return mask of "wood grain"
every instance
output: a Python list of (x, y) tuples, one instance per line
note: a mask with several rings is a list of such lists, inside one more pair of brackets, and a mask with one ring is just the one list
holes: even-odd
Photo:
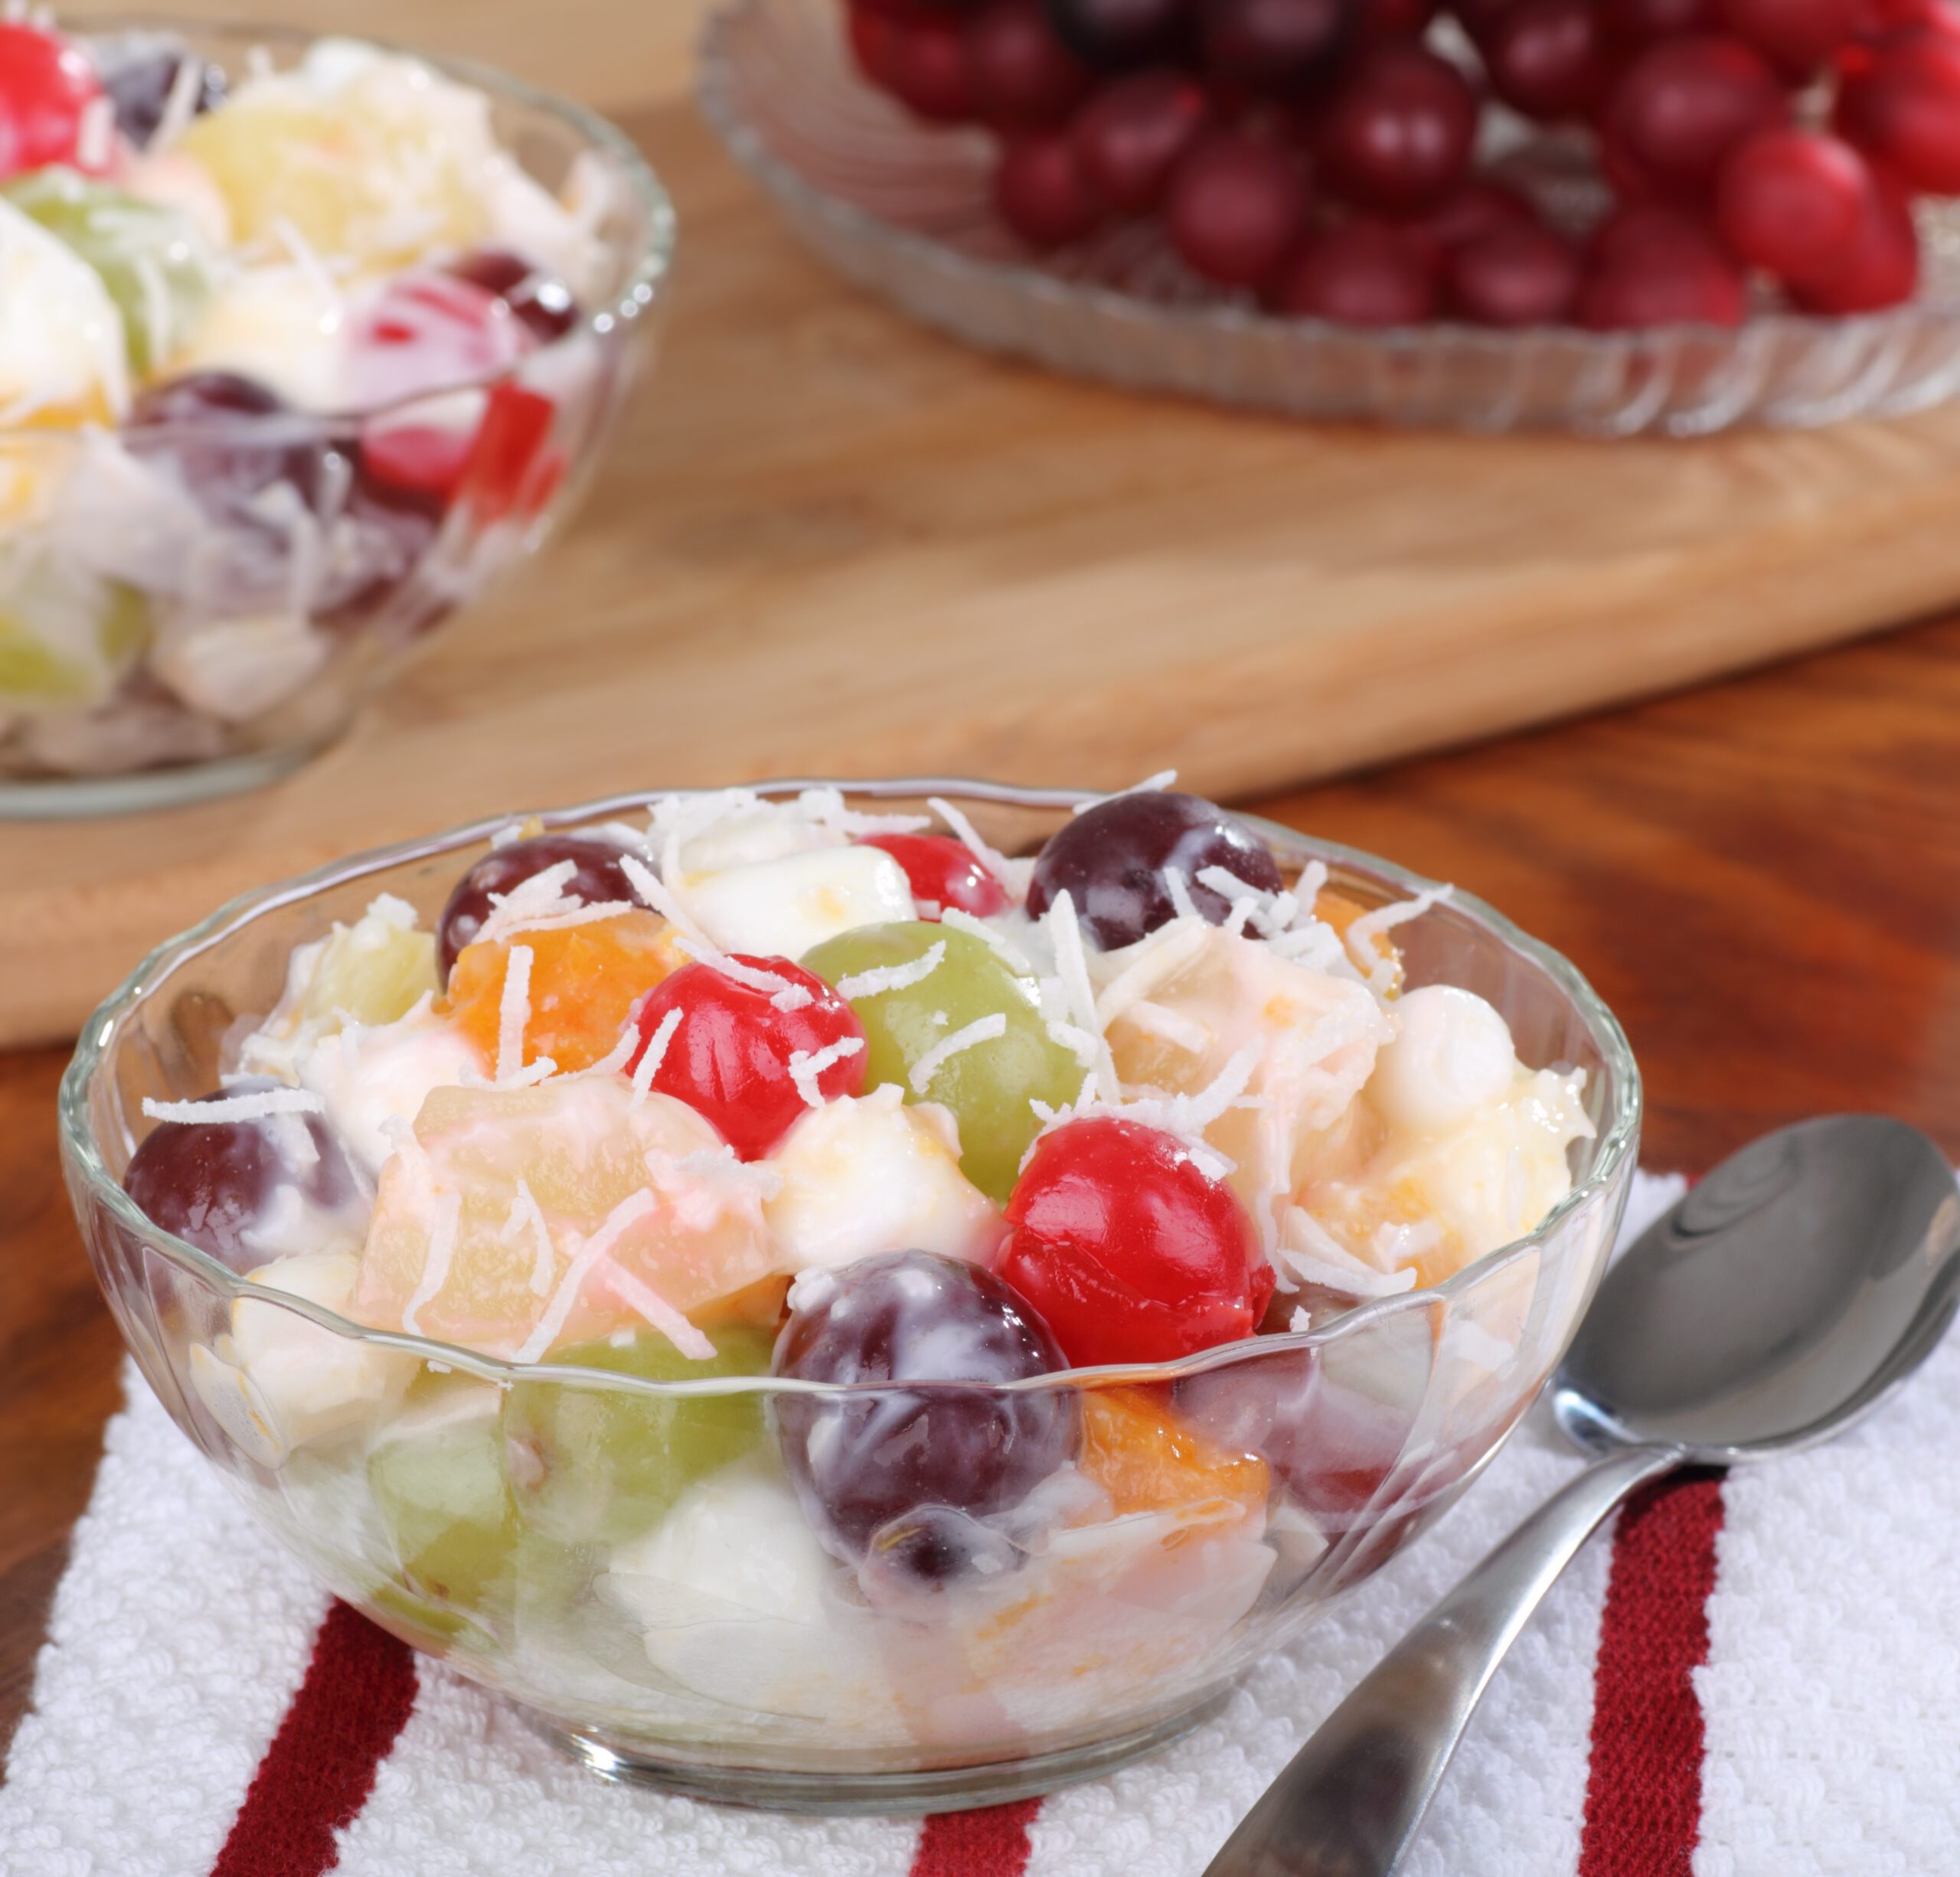
[(1698, 446), (1404, 436), (1322, 429), (1123, 397), (978, 357), (911, 328), (807, 260), (681, 102), (665, 102), (626, 120), (677, 191), (684, 233), (666, 363), (635, 405), (583, 519), (506, 591), (456, 622), (345, 744), (297, 778), (252, 796), (114, 824), (0, 827), (0, 1043), (67, 1034), (149, 947), (239, 891), (352, 850), (480, 815), (644, 787), (796, 773), (963, 772), (1042, 782), (1118, 785), (1176, 759), (1198, 788), (1240, 795), (1650, 693), (1932, 609), (1960, 596), (1960, 411), (1804, 436), (1745, 435)]
[[(1818, 1111), (1877, 1108), (1914, 1120), (1960, 1158), (1960, 621), (1923, 628), (1676, 699), (1251, 805), (1296, 827), (1387, 854), (1485, 895), (1577, 961), (1627, 1024), (1645, 1075), (1649, 1104), (1645, 1157), (1650, 1166), (1703, 1167), (1758, 1131)], [(17, 1720), (70, 1524), (85, 1501), (100, 1426), (114, 1399), (116, 1338), (91, 1281), (54, 1164), (52, 1107), (63, 1053), (49, 1049), (0, 1059), (0, 1742)]]

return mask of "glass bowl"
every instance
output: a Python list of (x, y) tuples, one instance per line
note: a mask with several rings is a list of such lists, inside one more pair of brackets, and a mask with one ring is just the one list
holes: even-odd
[[(1426, 1528), (1475, 1476), (1523, 1414), (1571, 1339), (1608, 1255), (1635, 1159), (1641, 1084), (1620, 1027), (1569, 962), (1461, 893), (1396, 929), (1410, 981), (1467, 985), (1504, 1012), (1527, 1064), (1583, 1068), (1596, 1138), (1573, 1146), (1573, 1189), (1530, 1236), (1483, 1257), (1441, 1285), (1361, 1304), (1304, 1333), (1263, 1337), (1155, 1367), (1082, 1369), (967, 1392), (999, 1410), (1031, 1396), (1109, 1439), (1168, 1402), (1242, 1459), (1139, 1508), (1102, 1510), (1029, 1542), (1013, 1565), (930, 1592), (831, 1562), (801, 1520), (766, 1428), (782, 1414), (920, 1391), (741, 1378), (658, 1383), (569, 1366), (523, 1367), (443, 1343), (374, 1330), (244, 1278), (148, 1221), (118, 1183), (146, 1123), (143, 1098), (185, 1098), (214, 1087), (227, 1033), (279, 996), (289, 952), (389, 892), (432, 916), (501, 824), (485, 823), (360, 857), (240, 899), (152, 955), (88, 1022), (60, 1091), (63, 1162), (85, 1241), (116, 1320), (143, 1373), (181, 1428), (308, 1571), (388, 1630), (520, 1705), (534, 1723), (597, 1770), (711, 1797), (804, 1810), (900, 1811), (987, 1804), (1095, 1774), (1167, 1742), (1200, 1721), (1253, 1660), (1290, 1638)], [(631, 1455), (688, 1441), (733, 1441), (712, 1514), (657, 1513), (651, 1531), (608, 1542), (597, 1519), (514, 1513), (504, 1478), (526, 1451), (509, 1418), (583, 1430), (581, 1506), (615, 1504)], [(918, 812), (929, 794), (951, 797), (1003, 851), (1031, 850), (1084, 798), (1070, 792), (915, 779), (844, 785), (854, 805)], [(1338, 890), (1372, 906), (1429, 884), (1385, 862), (1259, 822), (1285, 869), (1322, 859)], [(298, 1373), (341, 1378), (339, 1412), (299, 1412), (285, 1383)], [(620, 818), (652, 799), (637, 794), (541, 816), (560, 829)]]
[[(666, 193), (622, 132), (581, 107), (485, 67), (416, 54), (425, 64), (485, 94), (495, 139), (531, 178), (554, 193), (570, 180), (596, 232), (596, 263), (579, 322), (505, 370), (351, 413), (209, 414), (170, 423), (61, 429), (21, 423), (0, 427), (0, 818), (95, 814), (186, 801), (260, 784), (295, 766), (335, 739), (413, 646), (547, 539), (583, 493), (642, 359), (671, 262), (676, 222)], [(361, 443), (387, 429), (472, 437), (456, 486), (449, 495), (377, 499), (353, 472)], [(163, 31), (227, 73), (293, 64), (315, 41), (297, 31), (143, 19), (129, 31)], [(231, 475), (263, 482), (267, 458), (300, 462), (311, 497), (275, 507), (191, 499)], [(114, 38), (118, 23), (90, 19), (83, 43)], [(292, 495), (295, 485), (276, 480), (262, 495)]]
[[(983, 132), (924, 125), (858, 75), (843, 41), (843, 0), (735, 0), (710, 22), (703, 49), (697, 97), (706, 120), (766, 191), (795, 233), (835, 269), (924, 322), (973, 344), (1132, 390), (1170, 392), (1304, 417), (1491, 432), (1548, 429), (1603, 436), (1708, 434), (1743, 423), (1797, 427), (1928, 408), (1960, 391), (1960, 206), (1940, 204), (1922, 214), (1927, 275), (1916, 302), (1880, 315), (1838, 320), (1765, 308), (1738, 330), (1685, 327), (1616, 335), (1549, 327), (1511, 333), (1449, 323), (1375, 331), (1264, 314), (1251, 297), (1224, 294), (1184, 270), (1153, 226), (1124, 223), (1051, 256), (1033, 258), (997, 220), (988, 200), (992, 139)], [(1572, 148), (1545, 139), (1526, 143), (1522, 125), (1498, 116), (1488, 129), (1503, 168), (1545, 200), (1552, 214), (1583, 214), (1589, 204)]]

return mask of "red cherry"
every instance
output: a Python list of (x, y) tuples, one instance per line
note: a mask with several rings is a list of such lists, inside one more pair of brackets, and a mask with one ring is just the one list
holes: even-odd
[(1066, 130), (1027, 132), (1004, 142), (995, 170), (991, 192), (996, 211), (1011, 229), (1030, 246), (1040, 250), (1058, 247), (1087, 237), (1102, 219), (1103, 211), (1078, 162), (1072, 139)]
[(1530, 198), (1512, 185), (1489, 177), (1472, 177), (1420, 217), (1403, 226), (1432, 245), (1438, 256), (1501, 228), (1539, 226), (1539, 213)]
[(1277, 290), (1278, 305), (1287, 313), (1361, 327), (1395, 327), (1423, 324), (1433, 317), (1436, 304), (1436, 279), (1421, 242), (1380, 224), (1354, 222), (1325, 230), (1312, 237), (1283, 269)]
[(1478, 120), (1478, 101), (1467, 80), (1455, 67), (1420, 47), (1384, 44), (1364, 54), (1321, 122), (1317, 149), (1328, 180), (1338, 192), (1361, 206), (1390, 215), (1416, 213), (1441, 201), (1462, 178), (1469, 163)]
[(1332, 64), (1348, 36), (1351, 11), (1346, 0), (1204, 0), (1200, 14), (1200, 29), (1207, 71), (1217, 78), (1258, 92), (1284, 90)]
[(882, 22), (885, 37), (875, 54), (879, 82), (918, 116), (935, 122), (968, 122), (975, 115), (960, 22), (955, 17), (922, 10), (909, 18), (893, 18)]
[(1159, 69), (1136, 73), (1112, 82), (1090, 101), (1076, 120), (1073, 138), (1077, 160), (1092, 191), (1112, 211), (1122, 214), (1145, 213), (1158, 207), (1177, 165), (1205, 129), (1210, 113), (1204, 90), (1191, 78), (1174, 70)]
[(1010, 1199), (1005, 1216), (1011, 1231), (998, 1272), (1034, 1307), (1073, 1364), (1161, 1362), (1253, 1333), (1272, 1294), (1274, 1279), (1244, 1208), (1230, 1188), (1201, 1172), (1176, 1137), (1119, 1118), (1096, 1118), (1066, 1123), (1040, 1138)]
[(1639, 51), (1660, 42), (1720, 30), (1717, 0), (1599, 0), (1598, 12), (1602, 30), (1607, 40), (1624, 51)]
[(1609, 53), (1596, 12), (1589, 0), (1521, 0), (1498, 21), (1482, 43), (1485, 65), (1492, 88), (1505, 103), (1524, 116), (1547, 122), (1590, 115), (1603, 97), (1613, 76)]
[(1569, 318), (1583, 273), (1579, 258), (1570, 243), (1548, 227), (1522, 224), (1494, 230), (1454, 250), (1446, 263), (1445, 293), (1452, 312), (1474, 323), (1506, 328), (1562, 323)]
[(1037, 128), (1059, 124), (1070, 116), (1091, 89), (1093, 74), (1056, 36), (1038, 0), (992, 0), (964, 23), (963, 31), (968, 90), (975, 110), (987, 122), (1008, 127)]
[(103, 92), (92, 66), (80, 48), (49, 33), (11, 21), (0, 22), (0, 178), (57, 162), (100, 170), (113, 155), (106, 148), (86, 163), (78, 147), (85, 110)]
[[(763, 1156), (808, 1108), (792, 1072), (793, 1060), (854, 1040), (860, 1046), (817, 1072), (815, 1086), (826, 1101), (857, 1095), (864, 1089), (867, 1063), (862, 1025), (850, 1007), (827, 983), (786, 959), (737, 956), (734, 963), (765, 974), (780, 986), (776, 991), (751, 986), (704, 962), (689, 964), (662, 981), (642, 1001), (634, 1018), (642, 1041), (627, 1064), (630, 1073), (673, 1012), (680, 1012), (652, 1080), (652, 1089), (681, 1099), (714, 1123), (740, 1157), (746, 1160)], [(795, 1008), (778, 1008), (776, 998), (800, 989), (810, 1000)]]
[(557, 491), (567, 467), (564, 457), (547, 448), (556, 414), (552, 400), (514, 381), (507, 381), (493, 388), (459, 476), (455, 495), (479, 521), (487, 522), (514, 515), (525, 518), (541, 513)]
[(849, 0), (846, 21), (847, 38), (855, 64), (865, 78), (877, 89), (889, 91), (893, 88), (891, 55), (897, 31), (890, 14), (870, 0)]
[(1603, 128), (1605, 139), (1658, 194), (1681, 201), (1700, 200), (1711, 191), (1722, 162), (1730, 152), (1754, 132), (1785, 120), (1788, 105), (1775, 76), (1762, 56), (1739, 41), (1710, 36), (1661, 43), (1642, 54), (1617, 81), (1606, 103)]
[(1792, 298), (1807, 312), (1838, 317), (1879, 312), (1906, 302), (1917, 292), (1920, 266), (1919, 242), (1907, 197), (1895, 186), (1875, 177), (1864, 194), (1859, 222), (1848, 242), (1834, 251), (1816, 279), (1792, 285)]
[(1687, 217), (1638, 209), (1596, 236), (1589, 253), (1590, 270), (1580, 287), (1575, 310), (1576, 323), (1594, 330), (1628, 330), (1678, 325), (1740, 325), (1747, 315), (1747, 286), (1740, 269), (1710, 233)]
[(1854, 35), (1863, 0), (1721, 0), (1723, 19), (1730, 30), (1769, 59), (1779, 70), (1800, 80), (1815, 71), (1832, 54)]
[(1881, 47), (1864, 69), (1847, 74), (1838, 98), (1835, 122), (1841, 133), (1914, 189), (1942, 195), (1960, 194), (1960, 44), (1939, 33), (1922, 30)]
[(1643, 264), (1649, 255), (1658, 256), (1658, 264), (1664, 265), (1669, 253), (1685, 247), (1698, 247), (1713, 241), (1712, 232), (1702, 220), (1686, 211), (1660, 203), (1637, 202), (1619, 205), (1604, 217), (1592, 230), (1586, 241), (1585, 258), (1589, 270)]
[(1452, 0), (1452, 10), (1470, 38), (1480, 48), (1504, 15), (1519, 3), (1519, 0)]
[(1370, 44), (1386, 41), (1419, 41), (1425, 36), (1438, 11), (1437, 0), (1360, 0), (1354, 31), (1362, 44)]
[(1293, 155), (1277, 145), (1235, 130), (1210, 132), (1188, 152), (1172, 176), (1165, 205), (1165, 228), (1181, 257), (1194, 271), (1214, 282), (1232, 286), (1256, 286), (1269, 279), (1305, 228), (1311, 203), (1306, 178)]
[(914, 901), (923, 903), (919, 916), (930, 919), (938, 916), (926, 908), (954, 908), (981, 918), (1007, 911), (1011, 903), (1004, 887), (962, 842), (944, 836), (918, 834), (867, 835), (861, 843), (889, 854), (905, 872)]
[(1820, 132), (1777, 128), (1757, 133), (1730, 154), (1720, 175), (1717, 201), (1717, 225), (1723, 242), (1743, 262), (1787, 282), (1819, 279), (1860, 227), (1872, 181), (1868, 167), (1857, 152), (1841, 139)]

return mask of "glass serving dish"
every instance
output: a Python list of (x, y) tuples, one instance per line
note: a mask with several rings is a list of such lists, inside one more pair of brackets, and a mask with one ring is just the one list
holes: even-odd
[[(578, 322), (503, 370), (348, 413), (213, 412), (110, 429), (0, 424), (0, 818), (97, 814), (182, 802), (256, 785), (293, 768), (338, 737), (408, 651), (550, 536), (582, 495), (645, 353), (672, 260), (676, 221), (667, 194), (622, 132), (580, 106), (485, 67), (417, 54), (424, 65), (485, 93), (495, 139), (528, 176), (554, 194), (570, 178), (590, 212), (599, 262)], [(373, 500), (354, 468), (363, 439), (384, 432), (475, 436), (456, 487), (445, 498)], [(315, 41), (275, 27), (207, 25), (146, 17), (138, 22), (90, 18), (81, 42), (112, 41), (120, 31), (162, 32), (229, 75), (296, 64)], [(86, 657), (63, 661), (36, 648), (70, 632), (15, 633), (8, 612), (49, 618), (87, 608), (103, 615)], [(198, 488), (265, 483), (272, 464), (295, 465), (269, 492), (305, 498), (279, 504), (196, 500)]]
[[(1530, 1236), (1475, 1261), (1442, 1285), (1364, 1304), (1303, 1333), (1263, 1336), (1150, 1368), (1077, 1369), (991, 1388), (956, 1385), (998, 1410), (1079, 1417), (1086, 1443), (1174, 1409), (1233, 1458), (1057, 1529), (1002, 1570), (924, 1588), (835, 1563), (801, 1520), (768, 1429), (779, 1420), (921, 1391), (741, 1376), (660, 1383), (581, 1366), (516, 1365), (447, 1344), (375, 1330), (241, 1277), (145, 1219), (119, 1182), (143, 1133), (142, 1100), (190, 1098), (214, 1085), (227, 1033), (278, 998), (290, 951), (391, 893), (431, 916), (502, 823), (486, 823), (364, 856), (243, 898), (152, 955), (88, 1022), (60, 1092), (61, 1152), (77, 1215), (106, 1296), (143, 1373), (186, 1434), (307, 1570), (395, 1634), (519, 1704), (533, 1722), (597, 1771), (718, 1799), (823, 1810), (952, 1809), (1043, 1790), (1125, 1762), (1194, 1726), (1253, 1660), (1290, 1639), (1419, 1534), (1467, 1487), (1515, 1425), (1568, 1344), (1603, 1268), (1635, 1161), (1641, 1084), (1620, 1027), (1569, 962), (1461, 893), (1396, 929), (1410, 984), (1445, 981), (1475, 990), (1503, 1012), (1525, 1063), (1582, 1069), (1595, 1138), (1573, 1147), (1573, 1190)], [(911, 812), (946, 795), (1003, 851), (1031, 851), (1083, 797), (954, 781), (843, 784), (854, 806)], [(1385, 862), (1258, 822), (1285, 870), (1322, 859), (1336, 890), (1369, 907), (1410, 896), (1427, 883)], [(623, 1536), (606, 1511), (642, 1491), (648, 1455), (684, 1454), (720, 1470), (713, 1519), (670, 1508)], [(558, 1429), (577, 1490), (513, 1503), (511, 1488), (541, 1428)], [(652, 799), (639, 795), (542, 815), (547, 829), (619, 818)], [(286, 1376), (336, 1376), (336, 1412), (301, 1412)]]
[[(858, 76), (844, 41), (842, 0), (736, 0), (711, 20), (703, 47), (697, 96), (705, 119), (767, 192), (794, 232), (835, 269), (923, 322), (973, 344), (1133, 390), (1170, 392), (1305, 417), (1492, 432), (1550, 429), (1602, 436), (1707, 434), (1745, 423), (1798, 427), (1927, 408), (1960, 392), (1960, 208), (1947, 203), (1923, 213), (1926, 276), (1916, 302), (1879, 315), (1826, 320), (1764, 308), (1739, 330), (1684, 327), (1618, 335), (1550, 327), (1509, 333), (1449, 322), (1375, 331), (1265, 314), (1250, 297), (1227, 295), (1190, 275), (1153, 226), (1120, 224), (1073, 249), (1036, 259), (1000, 224), (988, 203), (991, 140), (983, 132), (925, 125)], [(1497, 121), (1508, 175), (1575, 218), (1592, 207), (1570, 145), (1524, 142), (1522, 126)]]

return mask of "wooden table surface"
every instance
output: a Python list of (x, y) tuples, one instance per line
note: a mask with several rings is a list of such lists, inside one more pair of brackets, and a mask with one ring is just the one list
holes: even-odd
[[(1252, 805), (1284, 821), (1389, 855), (1483, 895), (1576, 960), (1624, 1020), (1647, 1076), (1650, 1165), (1702, 1166), (1762, 1129), (1821, 1110), (1883, 1109), (1909, 1118), (1960, 1155), (1960, 621), (1934, 623), (1690, 694)], [(103, 1422), (116, 1404), (119, 1344), (74, 1230), (54, 1156), (54, 1096), (65, 1052), (51, 1049), (0, 1057), (0, 1742), (19, 1716), (71, 1524), (86, 1503)], [(563, 0), (539, 44), (534, 8), (510, 0), (353, 0), (335, 11), (341, 27), (465, 47), (612, 106), (647, 94), (649, 73), (678, 74), (692, 33), (692, 4), (622, 8), (614, 0)], [(305, 10), (199, 0), (211, 15)]]

